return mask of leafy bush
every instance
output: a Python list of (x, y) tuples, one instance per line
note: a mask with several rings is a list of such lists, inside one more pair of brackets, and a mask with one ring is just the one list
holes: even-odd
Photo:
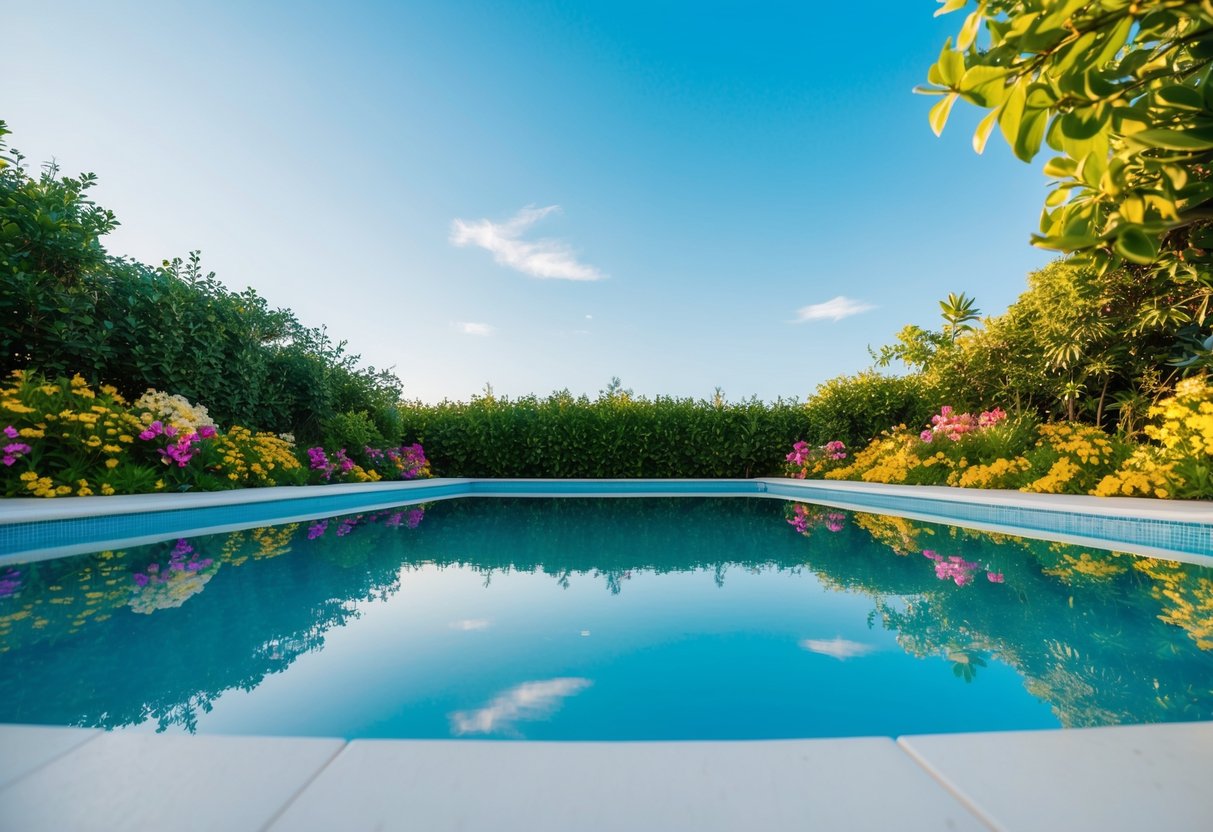
[(405, 437), (421, 442), (430, 451), (432, 468), (437, 476), (499, 477), (675, 477), (698, 478), (766, 476), (781, 473), (789, 444), (813, 433), (811, 418), (804, 405), (782, 400), (770, 405), (754, 400), (736, 403), (662, 397), (651, 400), (609, 390), (593, 400), (563, 391), (544, 398), (529, 396), (513, 400), (486, 395), (467, 402), (413, 403), (401, 407)]
[(141, 493), (163, 490), (218, 490), (243, 487), (305, 484), (313, 482), (362, 482), (388, 479), (411, 479), (429, 476), (428, 462), (420, 445), (387, 448), (363, 447), (369, 464), (358, 466), (340, 450), (331, 461), (320, 447), (309, 449), (306, 468), (296, 454), (293, 437), (254, 431), (237, 425), (222, 433), (209, 420), (206, 407), (150, 389), (132, 406), (111, 386), (94, 391), (82, 376), (52, 381), (16, 369), (0, 387), (0, 494), (7, 496), (79, 496)]
[[(322, 423), (341, 413), (366, 412), (389, 443), (401, 440), (395, 406), (400, 396), (400, 382), (391, 373), (363, 367), (323, 330), (304, 328), (289, 310), (273, 309), (253, 289), (232, 293), (210, 273), (203, 273), (198, 253), (154, 267), (107, 255), (100, 239), (119, 224), (112, 213), (92, 203), (88, 193), (97, 180), (90, 173), (71, 179), (48, 165), (39, 177), (28, 176), (17, 153), (14, 165), (0, 166), (0, 372), (26, 368), (49, 377), (71, 377), (78, 372), (90, 385), (109, 384), (130, 400), (150, 387), (207, 404), (216, 422), (296, 434), (305, 440), (320, 439)], [(6, 130), (0, 121), (0, 157)]]
[(805, 406), (808, 430), (801, 438), (812, 445), (822, 445), (830, 441), (840, 441), (849, 447), (860, 447), (891, 424), (918, 424), (925, 421), (932, 408), (931, 397), (920, 376), (899, 377), (882, 375), (874, 372), (865, 372), (851, 376), (841, 376), (825, 382), (818, 387)]

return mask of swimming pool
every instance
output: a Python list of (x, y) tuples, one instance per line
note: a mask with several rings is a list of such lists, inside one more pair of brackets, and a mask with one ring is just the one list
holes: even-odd
[(794, 501), (737, 497), (600, 499), (496, 497), (373, 509), (217, 534), (201, 534), (59, 559), (0, 566), (0, 721), (84, 725), (119, 729), (314, 736), (589, 740), (718, 739), (884, 735), (1210, 719), (1213, 713), (1213, 569), (1196, 565)]

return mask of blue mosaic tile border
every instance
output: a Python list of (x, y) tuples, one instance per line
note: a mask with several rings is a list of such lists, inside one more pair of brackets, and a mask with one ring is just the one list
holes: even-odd
[(990, 505), (913, 496), (889, 495), (838, 489), (815, 488), (811, 490), (768, 483), (768, 493), (807, 502), (825, 500), (880, 510), (909, 511), (937, 518), (944, 523), (965, 521), (1011, 527), (1025, 532), (1028, 537), (1032, 531), (1079, 536), (1107, 542), (1111, 550), (1119, 544), (1128, 544), (1213, 557), (1213, 524), (1072, 512), (1026, 507)]
[(362, 492), (347, 494), (329, 494), (298, 498), (221, 506), (192, 508), (0, 525), (0, 557), (29, 551), (93, 543), (101, 545), (111, 541), (152, 536), (169, 536), (182, 530), (260, 522), (270, 525), (285, 517), (313, 515), (318, 518), (355, 511), (370, 505), (415, 503), (437, 498), (464, 495), (467, 490), (464, 484), (450, 484), (393, 493)]
[(910, 512), (946, 523), (977, 523), (997, 526), (1029, 536), (1034, 532), (1068, 535), (1106, 542), (1108, 548), (1131, 545), (1213, 558), (1213, 524), (1148, 518), (1133, 518), (1028, 507), (987, 505), (934, 498), (825, 488), (806, 489), (791, 483), (728, 480), (570, 481), (481, 480), (447, 483), (392, 493), (370, 491), (344, 494), (324, 494), (263, 502), (9, 524), (0, 524), (0, 558), (21, 553), (96, 543), (102, 549), (108, 542), (149, 537), (170, 537), (177, 532), (222, 526), (272, 524), (289, 517), (325, 517), (364, 509), (455, 497), (526, 495), (544, 497), (674, 495), (760, 495), (809, 502), (833, 502), (861, 510)]

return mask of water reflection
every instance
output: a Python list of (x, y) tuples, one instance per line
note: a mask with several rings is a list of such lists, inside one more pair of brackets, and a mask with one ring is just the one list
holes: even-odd
[[(889, 660), (890, 645), (875, 636), (891, 632), (902, 652), (965, 690), (990, 686), (995, 665), (1012, 668), (1022, 684), (1067, 726), (1213, 718), (1213, 569), (876, 515), (758, 499), (582, 500), (454, 500), (427, 507), (353, 515), (0, 568), (0, 721), (117, 727), (146, 724), (195, 730), (225, 691), (255, 691), (379, 603), (401, 603), (398, 593), (422, 569), (471, 569), (490, 587), (494, 577), (525, 573), (550, 582), (544, 604), (556, 604), (568, 588), (594, 585), (641, 632), (646, 616), (676, 601), (652, 596), (653, 576), (679, 572), (721, 586), (735, 606), (688, 613), (682, 628), (691, 634), (723, 616), (749, 614), (766, 603), (751, 576), (818, 583), (864, 604), (872, 640), (833, 623), (801, 631), (786, 643), (792, 654), (831, 656), (846, 673)], [(606, 675), (567, 665), (513, 686), (505, 679), (479, 694), (489, 704), (469, 711), (442, 706), (438, 718), (456, 735), (511, 735), (521, 723), (560, 718), (562, 703), (595, 682), (595, 696), (609, 687)], [(497, 613), (468, 600), (444, 608), (442, 598), (411, 598), (435, 605), (435, 626), (417, 639), (459, 638), (448, 650), (490, 651), (493, 638), (517, 650), (548, 651), (549, 643), (512, 637)], [(621, 628), (600, 622), (573, 642), (583, 650), (606, 649)], [(872, 671), (861, 683), (897, 691), (899, 682)], [(491, 653), (452, 654), (473, 670)], [(794, 670), (795, 657), (780, 653), (774, 664)]]
[(866, 644), (838, 637), (829, 640), (805, 639), (800, 642), (801, 647), (810, 652), (832, 657), (841, 661), (866, 655), (878, 649), (875, 645)]
[(525, 682), (498, 695), (485, 707), (469, 711), (457, 711), (450, 715), (451, 731), (456, 737), (473, 734), (496, 735), (518, 738), (522, 736), (517, 727), (519, 721), (544, 719), (563, 704), (564, 700), (579, 693), (592, 684), (587, 678), (569, 677)]

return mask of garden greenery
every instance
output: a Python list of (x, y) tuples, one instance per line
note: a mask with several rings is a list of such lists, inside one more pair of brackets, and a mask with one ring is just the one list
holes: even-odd
[[(364, 414), (374, 425), (373, 441), (397, 442), (401, 439), (395, 408), (401, 384), (391, 373), (363, 367), (322, 329), (305, 328), (289, 310), (271, 308), (253, 289), (232, 293), (210, 273), (204, 273), (197, 253), (153, 267), (107, 254), (100, 239), (119, 224), (113, 213), (96, 205), (89, 195), (95, 176), (66, 177), (52, 164), (35, 177), (26, 172), (21, 155), (14, 152), (0, 169), (0, 376), (16, 369), (32, 369), (51, 379), (81, 375), (90, 385), (109, 384), (129, 400), (152, 388), (204, 403), (218, 424), (240, 424), (252, 429), (293, 433), (302, 441), (322, 441), (326, 424), (347, 413)], [(0, 157), (5, 157), (5, 125), (0, 121)]]

